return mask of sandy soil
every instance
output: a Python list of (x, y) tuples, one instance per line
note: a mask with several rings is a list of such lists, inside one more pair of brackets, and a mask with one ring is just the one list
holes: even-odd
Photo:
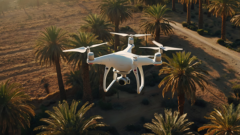
[[(12, 81), (21, 83), (25, 88), (25, 92), (29, 94), (32, 97), (43, 97), (47, 95), (44, 90), (43, 86), (47, 81), (50, 85), (50, 92), (54, 92), (58, 91), (57, 76), (54, 67), (42, 67), (34, 61), (34, 45), (41, 31), (46, 27), (51, 25), (55, 25), (62, 28), (70, 33), (75, 32), (84, 23), (83, 18), (89, 13), (99, 13), (99, 9), (96, 8), (100, 2), (96, 0), (91, 0), (87, 1), (81, 1), (78, 3), (59, 3), (55, 5), (49, 5), (47, 4), (38, 8), (27, 8), (26, 11), (33, 17), (30, 20), (23, 10), (16, 10), (7, 12), (4, 16), (0, 16), (0, 82), (5, 82), (8, 78)], [(207, 107), (203, 109), (195, 106), (191, 107), (186, 103), (185, 111), (192, 119), (197, 118), (201, 119), (206, 113), (211, 111), (213, 107), (226, 103), (226, 97), (230, 95), (232, 85), (240, 82), (239, 67), (240, 65), (238, 57), (233, 57), (233, 55), (237, 55), (239, 54), (217, 44), (216, 43), (217, 38), (202, 37), (198, 39), (193, 37), (196, 36), (201, 37), (195, 32), (183, 29), (180, 24), (177, 24), (174, 34), (161, 39), (163, 44), (169, 46), (182, 47), (185, 51), (189, 51), (203, 61), (203, 66), (209, 73), (209, 80), (210, 84), (205, 92), (197, 91), (197, 96), (210, 103)], [(162, 100), (161, 90), (157, 86), (152, 88), (146, 87), (143, 95), (129, 94), (122, 92), (120, 94), (120, 99), (115, 98), (117, 96), (109, 97), (113, 103), (120, 103), (124, 108), (120, 110), (103, 111), (96, 107), (92, 109), (91, 114), (99, 114), (103, 116), (106, 123), (116, 127), (121, 135), (126, 135), (125, 129), (124, 129), (127, 124), (133, 124), (139, 121), (140, 117), (143, 116), (150, 119), (155, 112), (162, 113), (164, 109), (159, 106)], [(127, 25), (133, 28), (137, 33), (141, 33), (139, 26), (141, 17), (141, 13), (133, 13), (133, 19), (128, 21), (121, 26)], [(179, 13), (171, 13), (171, 19), (177, 22), (185, 21), (186, 13), (181, 14)], [(70, 66), (63, 62), (62, 65), (62, 73), (63, 75), (67, 73), (71, 70)], [(146, 106), (140, 104), (141, 100), (147, 96), (150, 100), (150, 105)], [(176, 4), (178, 12), (182, 9), (180, 4)], [(154, 97), (151, 96), (152, 93), (159, 93), (159, 95)], [(232, 34), (235, 40), (237, 34)], [(232, 32), (232, 29), (228, 29), (228, 32)], [(190, 32), (194, 36), (188, 36)], [(71, 86), (65, 86), (67, 90)], [(234, 33), (240, 32), (235, 29)], [(227, 51), (227, 53), (232, 55), (228, 55), (223, 51)], [(220, 50), (215, 48), (221, 48)], [(64, 81), (66, 80), (64, 76)]]

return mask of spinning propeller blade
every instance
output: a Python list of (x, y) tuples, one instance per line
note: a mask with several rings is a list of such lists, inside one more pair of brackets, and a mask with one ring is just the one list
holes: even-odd
[(153, 40), (152, 42), (156, 45), (160, 47), (163, 47), (163, 45)]
[(122, 33), (110, 32), (112, 34), (123, 36), (128, 36), (130, 34)]
[(97, 44), (90, 46), (90, 48), (91, 48), (95, 47), (100, 46), (108, 43), (106, 41), (105, 43)]
[(114, 34), (122, 36), (135, 36), (135, 37), (148, 36), (152, 34), (131, 34), (121, 33), (111, 32), (109, 33)]
[(82, 47), (78, 48), (66, 50), (63, 50), (63, 52), (77, 52), (84, 53), (85, 52), (87, 48), (85, 47)]
[(159, 47), (140, 47), (138, 48), (143, 48), (150, 49), (159, 50)]
[(184, 50), (182, 48), (178, 48), (165, 46), (163, 48), (164, 51), (173, 50)]
[[(81, 47), (79, 48), (71, 49), (67, 50), (63, 50), (63, 52), (76, 52), (85, 53), (87, 49), (87, 47)], [(102, 45), (107, 44), (107, 42), (99, 44), (97, 44), (93, 45), (88, 48), (91, 48), (96, 47)]]
[(172, 50), (184, 50), (182, 48), (178, 48), (172, 47), (164, 46), (160, 43), (157, 42), (153, 40), (152, 42), (160, 48), (158, 49), (161, 49), (165, 51)]
[(133, 36), (137, 37), (146, 36), (150, 36), (152, 34), (133, 34)]

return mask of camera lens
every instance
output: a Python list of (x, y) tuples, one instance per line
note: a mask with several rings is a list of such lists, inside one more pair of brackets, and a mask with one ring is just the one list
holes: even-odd
[(125, 83), (125, 81), (123, 80), (119, 80), (119, 84), (122, 85), (126, 84)]

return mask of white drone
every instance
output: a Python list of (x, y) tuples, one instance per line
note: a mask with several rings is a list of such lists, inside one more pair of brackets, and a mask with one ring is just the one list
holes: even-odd
[[(95, 58), (94, 57), (94, 53), (90, 52), (90, 48), (96, 47), (107, 43), (96, 44), (89, 47), (83, 47), (67, 50), (62, 51), (65, 52), (76, 52), (85, 53), (87, 50), (87, 63), (90, 64), (97, 64), (106, 65), (105, 69), (103, 83), (103, 88), (106, 93), (114, 83), (117, 82), (121, 85), (124, 86), (122, 85), (130, 84), (130, 79), (126, 76), (132, 71), (133, 71), (136, 78), (137, 86), (137, 92), (139, 95), (144, 86), (144, 75), (143, 71), (142, 66), (147, 65), (157, 65), (162, 64), (162, 61), (161, 56), (162, 50), (166, 51), (171, 50), (182, 50), (182, 48), (176, 48), (164, 46), (161, 44), (155, 41), (153, 41), (154, 44), (158, 46), (159, 47), (141, 47), (139, 48), (144, 48), (158, 50), (158, 52), (153, 56), (147, 56), (137, 55), (132, 53), (132, 48), (134, 48), (134, 43), (133, 36), (138, 37), (152, 35), (150, 34), (131, 34), (119, 33), (111, 32), (109, 33), (124, 36), (129, 36), (128, 42), (128, 46), (124, 50), (113, 53)], [(112, 67), (113, 67), (113, 80), (109, 85), (106, 89), (106, 79), (109, 72)], [(138, 71), (139, 70), (140, 71), (141, 79), (141, 86), (140, 83)], [(154, 57), (154, 59), (148, 58), (150, 57)], [(117, 77), (119, 73), (121, 76)]]

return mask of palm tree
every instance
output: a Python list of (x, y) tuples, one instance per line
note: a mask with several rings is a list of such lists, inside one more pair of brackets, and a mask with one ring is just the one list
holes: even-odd
[(184, 51), (182, 52), (178, 52), (175, 54), (173, 54), (173, 58), (172, 59), (167, 56), (163, 56), (168, 62), (169, 63), (163, 62), (164, 67), (159, 71), (159, 75), (164, 74), (170, 74), (164, 78), (160, 83), (158, 87), (162, 87), (165, 83), (166, 84), (162, 92), (163, 97), (164, 97), (164, 93), (168, 91), (172, 91), (172, 96), (174, 96), (174, 93), (177, 92), (178, 104), (178, 110), (181, 116), (183, 113), (185, 100), (185, 96), (189, 99), (191, 99), (192, 103), (193, 104), (195, 100), (195, 94), (197, 89), (196, 86), (197, 84), (202, 91), (206, 88), (204, 83), (208, 84), (208, 82), (206, 76), (202, 73), (208, 74), (207, 71), (203, 70), (199, 65), (201, 64), (201, 61), (196, 61), (198, 60), (196, 56), (194, 56), (190, 57), (191, 53), (191, 52), (186, 53), (186, 55)]
[(235, 8), (237, 7), (237, 3), (236, 0), (212, 0), (210, 5), (208, 5), (209, 11), (210, 13), (211, 11), (213, 15), (216, 15), (216, 17), (221, 16), (222, 20), (221, 33), (221, 39), (226, 40), (225, 33), (226, 35), (226, 19), (228, 16), (232, 16), (235, 15)]
[[(108, 32), (112, 31), (112, 25), (107, 21), (105, 21), (105, 18), (96, 14), (90, 14), (85, 18), (86, 24), (82, 25), (81, 28), (83, 30), (87, 32), (91, 32), (95, 34), (95, 35), (99, 37), (97, 39), (104, 41), (107, 41), (111, 39), (111, 34)], [(98, 65), (99, 75), (99, 91), (103, 99), (105, 99), (105, 95), (103, 89), (103, 75), (104, 69), (102, 65)], [(98, 56), (101, 56), (102, 53), (101, 50), (98, 50), (97, 53)]]
[(40, 64), (43, 65), (50, 65), (50, 67), (53, 63), (56, 67), (57, 76), (58, 80), (58, 84), (60, 92), (60, 97), (61, 101), (65, 99), (66, 99), (66, 93), (65, 91), (63, 82), (62, 77), (60, 64), (61, 58), (66, 61), (67, 57), (66, 53), (62, 52), (62, 50), (64, 50), (66, 46), (67, 41), (68, 41), (66, 33), (60, 28), (54, 27), (56, 26), (52, 26), (47, 28), (43, 31), (41, 36), (39, 38), (37, 43), (35, 47), (36, 51), (35, 52), (36, 57), (36, 61), (39, 60)]
[(240, 15), (235, 15), (230, 21), (236, 26), (240, 26)]
[[(103, 0), (99, 7), (101, 9), (101, 13), (102, 15), (106, 15), (111, 22), (114, 23), (115, 27), (115, 32), (119, 32), (119, 24), (124, 22), (128, 20), (130, 18), (132, 18), (132, 15), (130, 11), (131, 7), (126, 5), (128, 5), (128, 0)], [(120, 44), (119, 36), (117, 35), (115, 35), (115, 44), (114, 49), (116, 53), (117, 49), (117, 45), (118, 47)]]
[(104, 17), (96, 14), (89, 14), (84, 20), (86, 23), (85, 24), (81, 26), (81, 30), (85, 30), (84, 31), (93, 33), (97, 36), (99, 37), (97, 39), (104, 41), (106, 41), (110, 40), (111, 36), (112, 35), (108, 32), (112, 31), (112, 25), (107, 21), (105, 21)]
[[(81, 74), (83, 79), (83, 101), (88, 101), (92, 102), (92, 94), (90, 82), (89, 73), (89, 67), (87, 63), (86, 62), (87, 57), (87, 53), (86, 53), (70, 52), (68, 61), (69, 63), (73, 63), (73, 68), (78, 68), (78, 70), (82, 70)], [(68, 45), (72, 48), (86, 47), (95, 44), (100, 43), (100, 40), (97, 40), (97, 36), (96, 36), (92, 33), (79, 32), (75, 34), (72, 34), (71, 36), (70, 45)], [(99, 50), (99, 47), (98, 48)]]
[(198, 24), (198, 29), (202, 29), (203, 27), (203, 17), (202, 8), (202, 4), (203, 0), (199, 0), (198, 2), (199, 6), (199, 11)]
[(172, 0), (172, 11), (176, 11), (175, 4), (175, 0)]
[(191, 3), (195, 2), (192, 0), (179, 0), (182, 4), (186, 4), (187, 8), (187, 22), (190, 26), (191, 22)]
[(214, 107), (214, 111), (212, 111), (208, 117), (204, 117), (212, 122), (210, 124), (206, 124), (199, 128), (198, 131), (201, 131), (207, 129), (207, 135), (219, 134), (220, 135), (239, 135), (240, 133), (240, 105), (236, 106), (236, 107), (232, 104), (228, 105), (223, 105), (222, 108), (217, 109), (215, 108)]
[[(173, 114), (171, 109), (169, 110), (166, 109), (164, 110), (165, 114), (165, 120), (162, 114), (159, 114), (155, 113), (154, 116), (157, 119), (152, 119), (152, 123), (146, 123), (145, 122), (144, 127), (151, 130), (156, 135), (191, 135), (195, 135), (191, 132), (187, 131), (187, 130), (191, 129), (188, 127), (194, 123), (195, 122), (188, 122), (188, 119), (185, 119), (187, 115), (188, 114), (184, 114), (180, 116), (179, 117), (179, 112), (176, 111), (175, 110)], [(154, 135), (151, 133), (145, 133), (141, 135)]]
[(92, 116), (86, 120), (84, 116), (87, 111), (95, 104), (93, 103), (89, 105), (87, 101), (77, 112), (77, 107), (80, 102), (73, 100), (69, 108), (68, 102), (64, 100), (62, 104), (60, 102), (57, 107), (53, 107), (54, 112), (47, 110), (48, 111), (44, 111), (51, 116), (48, 118), (43, 118), (39, 120), (48, 123), (48, 125), (42, 125), (35, 128), (33, 129), (36, 130), (46, 130), (44, 131), (43, 131), (36, 135), (56, 134), (60, 135), (91, 135), (89, 134), (95, 135), (99, 133), (100, 133), (100, 131), (92, 130), (88, 130), (98, 127), (106, 126), (105, 124), (101, 122), (97, 122), (98, 119), (103, 119), (102, 117), (98, 115)]
[(22, 90), (21, 84), (14, 83), (10, 83), (9, 80), (0, 85), (0, 133), (3, 134), (14, 134), (18, 132), (21, 126), (23, 128), (30, 127), (30, 120), (31, 116), (35, 116), (35, 113), (33, 109), (33, 105), (29, 104), (30, 98), (27, 94), (25, 94)]
[(172, 22), (173, 24), (173, 22), (169, 20), (164, 18), (166, 11), (170, 10), (167, 7), (166, 9), (166, 5), (163, 6), (158, 4), (156, 5), (150, 6), (150, 7), (145, 10), (144, 9), (145, 15), (145, 19), (142, 19), (142, 23), (141, 27), (144, 27), (145, 31), (148, 32), (149, 32), (155, 35), (155, 41), (160, 42), (160, 33), (162, 32), (166, 35), (173, 32), (173, 27), (168, 23)]

